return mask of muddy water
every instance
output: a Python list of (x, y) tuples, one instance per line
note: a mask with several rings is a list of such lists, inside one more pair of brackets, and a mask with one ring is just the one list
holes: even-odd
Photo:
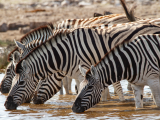
[[(153, 103), (152, 99), (150, 97), (150, 92), (151, 94), (149, 87), (145, 87), (144, 92), (144, 108), (142, 109), (135, 109), (134, 101), (132, 92), (128, 92), (127, 87), (127, 83), (125, 80), (121, 82), (123, 84), (123, 88), (126, 100), (126, 102), (119, 102), (118, 98), (117, 96), (113, 94), (113, 87), (111, 86), (109, 87), (112, 98), (112, 99), (108, 100), (108, 102), (101, 102), (92, 108), (83, 113), (77, 114), (72, 112), (71, 107), (74, 101), (76, 94), (75, 96), (74, 84), (75, 86), (75, 81), (72, 82), (72, 91), (70, 95), (59, 95), (59, 93), (56, 94), (52, 99), (48, 100), (45, 104), (39, 105), (34, 105), (33, 103), (27, 104), (23, 104), (16, 109), (18, 110), (6, 110), (4, 106), (4, 103), (7, 96), (7, 94), (4, 94), (6, 95), (0, 93), (0, 120), (25, 120), (34, 119), (32, 120), (40, 119), (44, 120), (67, 119), (93, 119), (91, 120), (98, 119), (138, 119), (136, 120), (143, 119), (160, 119), (160, 110), (156, 109), (156, 107)], [(3, 74), (0, 74), (0, 81), (3, 77)]]

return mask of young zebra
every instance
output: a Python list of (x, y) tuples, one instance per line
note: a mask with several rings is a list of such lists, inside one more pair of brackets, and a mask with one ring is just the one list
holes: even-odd
[(160, 108), (160, 86), (159, 76), (160, 70), (159, 72), (160, 66), (160, 34), (150, 34), (146, 35), (141, 35), (135, 38), (133, 41), (129, 42), (122, 42), (124, 43), (118, 45), (114, 48), (107, 54), (98, 63), (93, 66), (86, 72), (86, 70), (80, 67), (82, 73), (85, 77), (85, 80), (82, 82), (87, 82), (87, 84), (83, 89), (79, 95), (77, 97), (74, 103), (72, 108), (73, 112), (83, 112), (93, 106), (100, 101), (101, 93), (104, 88), (116, 82), (121, 80), (126, 79), (131, 83), (132, 83), (133, 88), (135, 97), (135, 102), (136, 108), (142, 108), (143, 106), (143, 89), (145, 85), (148, 85), (150, 88), (154, 97), (154, 101), (158, 108), (159, 106)]
[(17, 64), (16, 70), (18, 77), (17, 83), (14, 86), (10, 92), (5, 103), (6, 109), (16, 109), (19, 105), (23, 103), (31, 96), (37, 85), (39, 80), (43, 80), (49, 76), (53, 74), (60, 73), (64, 76), (73, 77), (71, 78), (78, 79), (77, 76), (81, 76), (79, 70), (78, 66), (79, 64), (86, 68), (88, 68), (93, 64), (97, 63), (104, 55), (106, 53), (116, 45), (124, 41), (131, 41), (140, 34), (156, 33), (160, 33), (160, 27), (155, 25), (149, 24), (141, 24), (137, 22), (124, 25), (120, 25), (116, 27), (112, 27), (107, 29), (103, 29), (83, 28), (76, 29), (71, 32), (66, 30), (62, 30), (56, 33), (53, 37), (49, 38), (46, 42), (37, 47), (32, 51), (23, 59)]

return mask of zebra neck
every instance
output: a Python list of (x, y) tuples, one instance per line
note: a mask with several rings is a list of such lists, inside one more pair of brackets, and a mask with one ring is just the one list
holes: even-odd
[(101, 80), (104, 85), (107, 86), (119, 81), (126, 79), (130, 81), (131, 81), (136, 78), (137, 74), (137, 65), (135, 64), (138, 64), (136, 60), (135, 62), (135, 59), (131, 59), (133, 58), (132, 53), (131, 55), (128, 49), (127, 50), (125, 44), (121, 45), (123, 46), (119, 46), (112, 51), (107, 55), (106, 54), (105, 58), (100, 61), (101, 62), (97, 64), (96, 68), (99, 74)]

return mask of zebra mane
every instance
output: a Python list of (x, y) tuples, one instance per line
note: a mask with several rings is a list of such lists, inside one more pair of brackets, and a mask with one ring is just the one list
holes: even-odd
[[(37, 28), (29, 32), (23, 36), (20, 40), (20, 42), (26, 45), (27, 44), (35, 40), (36, 39), (30, 39), (30, 37), (40, 33), (44, 34), (42, 33), (46, 33), (46, 29), (48, 32), (49, 30), (51, 34), (53, 29), (54, 28), (52, 23), (48, 23), (48, 24)], [(10, 59), (12, 54), (13, 54), (14, 51), (18, 51), (18, 47), (17, 47), (9, 53), (8, 58), (8, 62), (12, 61), (10, 60), (12, 59)]]

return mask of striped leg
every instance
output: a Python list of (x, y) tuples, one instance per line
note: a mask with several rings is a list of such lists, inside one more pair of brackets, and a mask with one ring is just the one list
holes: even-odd
[(71, 88), (72, 78), (67, 78), (68, 80), (68, 90), (71, 91)]
[(115, 82), (117, 83), (113, 83), (114, 90), (115, 90), (119, 97), (120, 101), (125, 101), (125, 99), (123, 93), (122, 87), (120, 83), (121, 82)]
[(69, 94), (68, 84), (69, 86), (68, 81), (68, 77), (64, 77), (66, 78), (63, 78), (63, 84), (66, 94)]
[(154, 101), (158, 108), (159, 106), (160, 108), (160, 83), (159, 79), (154, 79), (152, 80), (148, 80), (147, 82), (152, 92), (152, 94)]
[(127, 89), (131, 91), (132, 91), (131, 83), (128, 82), (128, 84)]
[(75, 79), (76, 84), (75, 89), (76, 93), (79, 94), (77, 93), (81, 90), (79, 89), (80, 81), (76, 79)]
[(106, 88), (102, 91), (102, 98), (101, 96), (102, 100), (103, 101), (107, 101), (107, 99), (111, 99), (111, 96), (110, 96), (108, 87)]
[(135, 102), (136, 108), (143, 108), (143, 90), (144, 86), (142, 86), (131, 84), (134, 94), (135, 98)]
[(61, 84), (60, 95), (63, 95), (63, 81), (61, 81)]

